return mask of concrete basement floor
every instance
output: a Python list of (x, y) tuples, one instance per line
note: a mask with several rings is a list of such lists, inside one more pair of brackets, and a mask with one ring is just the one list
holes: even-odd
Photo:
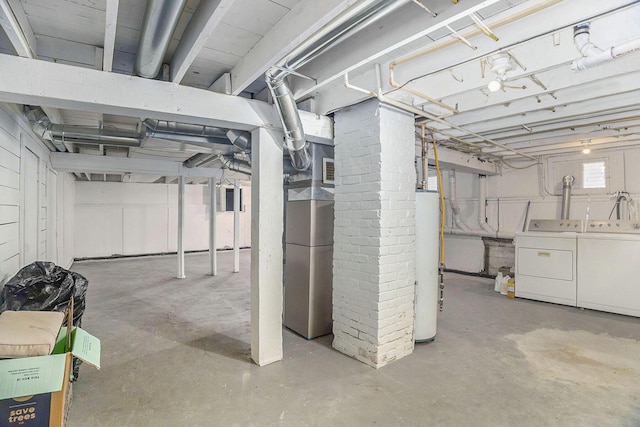
[(219, 253), (219, 277), (207, 277), (207, 254), (191, 254), (186, 257), (187, 280), (175, 280), (176, 256), (76, 262), (71, 269), (85, 275), (90, 281), (83, 326), (102, 340), (102, 370), (83, 365), (74, 392), (69, 427), (116, 426), (369, 426), (514, 426), (571, 426), (640, 426), (640, 319), (501, 296), (493, 291), (493, 280), (450, 274), (446, 275), (445, 311), (440, 315), (436, 341), (416, 346), (414, 354), (376, 371), (332, 349), (330, 335), (309, 342), (284, 329), (284, 361), (260, 368), (250, 362), (249, 299), (250, 251), (241, 251), (241, 273), (232, 274), (233, 253)]

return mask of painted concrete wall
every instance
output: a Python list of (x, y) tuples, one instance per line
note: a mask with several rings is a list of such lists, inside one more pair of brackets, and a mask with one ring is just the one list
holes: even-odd
[[(607, 219), (614, 205), (614, 200), (611, 195), (618, 190), (628, 191), (632, 198), (640, 202), (640, 170), (637, 166), (640, 162), (640, 148), (625, 149), (602, 151), (593, 151), (589, 157), (578, 152), (574, 155), (543, 157), (541, 165), (525, 169), (513, 169), (505, 166), (501, 175), (487, 177), (487, 201), (486, 214), (489, 225), (504, 232), (511, 233), (523, 230), (526, 208), (530, 200), (529, 218), (560, 219), (562, 176), (570, 172), (575, 162), (605, 160), (607, 164), (607, 188), (586, 190), (575, 187), (572, 192), (570, 219), (585, 219), (588, 210), (590, 219)], [(473, 272), (481, 272), (484, 261), (484, 246), (480, 237), (446, 235), (445, 242), (447, 268)], [(478, 214), (478, 175), (456, 171), (457, 187), (457, 197), (463, 220), (473, 229), (479, 229)], [(448, 171), (443, 171), (443, 178), (445, 198), (449, 197)], [(446, 209), (446, 227), (452, 228), (451, 211), (447, 200)], [(521, 162), (513, 165), (520, 167), (525, 166), (531, 162)]]
[[(175, 252), (177, 248), (177, 206), (178, 200), (177, 185), (166, 184), (117, 183), (103, 182), (76, 182), (75, 214), (75, 258), (98, 257), (106, 257), (114, 255), (133, 255)], [(186, 185), (185, 190), (185, 250), (208, 250), (208, 225), (209, 209), (208, 190), (206, 185)], [(247, 247), (251, 245), (250, 227), (251, 221), (250, 210), (251, 188), (248, 182), (241, 182), (243, 197), (240, 218), (240, 247)], [(233, 211), (217, 212), (217, 248), (231, 248), (233, 244)]]
[(3, 105), (0, 109), (0, 286), (25, 265), (36, 260), (51, 261), (67, 268), (72, 264), (73, 245), (70, 238), (72, 218), (70, 210), (64, 208), (66, 200), (73, 200), (73, 178), (65, 173), (58, 173), (51, 168), (49, 160), (49, 149), (32, 134), (29, 126), (17, 107)]

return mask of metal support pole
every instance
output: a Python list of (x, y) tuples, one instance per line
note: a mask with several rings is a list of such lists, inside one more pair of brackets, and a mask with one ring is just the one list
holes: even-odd
[(233, 273), (239, 272), (239, 243), (240, 221), (240, 187), (239, 182), (236, 178), (234, 181), (234, 247), (234, 266)]
[(177, 245), (178, 269), (177, 278), (181, 279), (185, 278), (184, 257), (184, 198), (185, 182), (183, 176), (179, 176), (178, 181), (178, 238)]
[(216, 240), (216, 225), (217, 203), (217, 195), (215, 179), (210, 177), (208, 181), (210, 196), (210, 203), (209, 226), (209, 260), (210, 270), (209, 274), (213, 276), (217, 275), (217, 263)]

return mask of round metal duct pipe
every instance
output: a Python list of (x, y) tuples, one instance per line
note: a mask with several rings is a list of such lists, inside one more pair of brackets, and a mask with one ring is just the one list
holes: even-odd
[(148, 0), (143, 22), (138, 48), (135, 66), (135, 71), (137, 75), (146, 78), (155, 78), (159, 72), (165, 55), (178, 22), (187, 0)]
[(569, 219), (570, 209), (571, 188), (575, 181), (575, 177), (569, 175), (563, 176), (563, 191), (562, 196), (561, 215), (561, 219)]

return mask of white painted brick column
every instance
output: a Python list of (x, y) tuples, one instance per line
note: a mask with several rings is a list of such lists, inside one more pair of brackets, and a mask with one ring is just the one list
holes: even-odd
[(381, 104), (375, 99), (335, 113), (335, 211), (333, 277), (333, 316), (334, 348), (367, 364), (377, 368), (412, 353), (414, 345), (413, 335), (415, 283), (415, 213), (414, 120), (411, 114)]
[(255, 363), (262, 366), (281, 360), (283, 356), (282, 339), (283, 274), (283, 250), (282, 246), (283, 224), (283, 168), (282, 133), (262, 128), (252, 131), (251, 251), (251, 356)]

